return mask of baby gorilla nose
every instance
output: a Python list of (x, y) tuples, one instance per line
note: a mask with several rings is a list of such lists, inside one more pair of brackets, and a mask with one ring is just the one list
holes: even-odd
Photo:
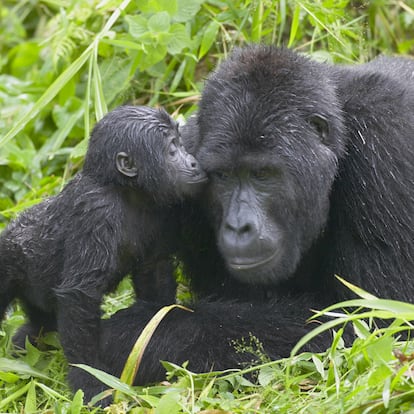
[(201, 166), (200, 168), (199, 164), (195, 158), (190, 154), (188, 154), (187, 159), (187, 163), (190, 169), (196, 170), (200, 170), (201, 172)]
[(189, 180), (189, 184), (196, 184), (205, 183), (207, 180), (207, 175), (201, 167), (200, 163), (190, 154), (187, 154), (186, 159), (186, 163), (188, 170), (189, 176), (191, 176), (187, 179)]

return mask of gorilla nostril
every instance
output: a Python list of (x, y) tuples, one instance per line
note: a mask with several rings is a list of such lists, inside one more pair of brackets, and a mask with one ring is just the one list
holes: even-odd
[(249, 223), (247, 223), (239, 225), (234, 225), (231, 223), (227, 222), (225, 225), (226, 230), (227, 230), (240, 236), (243, 235), (247, 235), (251, 232), (253, 228), (251, 224)]
[(252, 226), (248, 223), (247, 223), (243, 225), (238, 229), (238, 234), (243, 235), (245, 235), (251, 232), (252, 228)]

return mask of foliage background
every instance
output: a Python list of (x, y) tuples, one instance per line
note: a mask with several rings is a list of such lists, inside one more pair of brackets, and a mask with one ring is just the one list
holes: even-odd
[[(107, 111), (125, 102), (155, 106), (161, 105), (176, 116), (185, 118), (194, 111), (206, 76), (233, 47), (259, 41), (297, 49), (317, 59), (334, 63), (346, 64), (366, 61), (381, 53), (414, 54), (414, 1), (379, 0), (367, 1), (299, 0), (61, 0), (3, 0), (0, 4), (0, 229), (20, 211), (47, 196), (57, 193), (68, 179), (80, 168), (91, 128)], [(23, 317), (17, 308), (9, 317), (0, 334), (0, 354), (8, 359), (0, 367), (0, 412), (35, 412), (51, 410), (58, 412), (79, 412), (83, 410), (81, 395), (73, 396), (65, 389), (63, 359), (60, 351), (45, 353), (30, 347), (22, 358), (27, 365), (10, 368), (10, 332)], [(237, 406), (237, 390), (243, 389), (240, 375), (220, 383), (211, 383), (203, 377), (197, 381), (210, 387), (209, 391), (201, 391), (204, 401), (197, 409), (195, 402), (186, 412), (214, 408), (235, 412), (240, 408), (241, 412), (266, 412), (263, 400), (276, 398), (273, 392), (265, 389), (267, 385), (275, 386), (264, 374), (259, 385), (264, 387), (258, 396)], [(162, 411), (165, 403), (169, 413), (180, 412), (184, 402), (179, 386), (174, 398), (162, 400), (162, 392), (132, 405), (137, 406), (146, 401), (142, 409)], [(329, 382), (329, 370), (325, 371), (323, 358), (307, 356), (303, 358), (309, 372)], [(208, 401), (215, 386), (227, 403)], [(350, 397), (342, 405), (350, 412), (360, 404)], [(293, 401), (289, 393), (286, 401), (276, 403), (279, 408)], [(391, 338), (384, 345), (391, 359)], [(363, 396), (371, 401), (379, 393), (368, 386), (373, 397)], [(338, 404), (330, 393), (323, 401)], [(304, 391), (297, 378), (296, 390)], [(43, 382), (42, 374), (53, 378)], [(128, 287), (120, 292), (128, 296)], [(191, 381), (184, 370), (185, 381)], [(117, 305), (110, 301), (108, 307)]]
[(55, 193), (80, 167), (91, 127), (110, 109), (125, 102), (165, 106), (169, 112), (186, 117), (194, 110), (206, 76), (232, 47), (258, 41), (295, 48), (322, 60), (345, 63), (366, 61), (379, 53), (411, 53), (414, 47), (413, 6), (410, 2), (382, 0), (366, 1), (211, 0), (109, 0), (15, 1), (3, 0), (0, 7), (0, 226), (4, 225), (17, 212), (47, 195)]

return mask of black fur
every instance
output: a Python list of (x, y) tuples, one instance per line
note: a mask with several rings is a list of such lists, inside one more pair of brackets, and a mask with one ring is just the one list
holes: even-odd
[[(24, 346), (25, 335), (36, 337), (40, 330), (58, 329), (65, 354), (70, 363), (84, 363), (97, 367), (103, 366), (98, 357), (100, 330), (100, 306), (103, 294), (112, 290), (127, 273), (133, 276), (135, 288), (141, 298), (167, 303), (175, 301), (175, 283), (172, 278), (172, 266), (170, 256), (176, 247), (177, 221), (174, 217), (184, 195), (195, 192), (205, 177), (194, 157), (188, 154), (181, 145), (177, 125), (165, 111), (143, 107), (123, 106), (107, 114), (95, 127), (92, 133), (83, 169), (58, 195), (43, 202), (22, 213), (0, 236), (0, 269), (1, 275), (0, 316), (14, 298), (19, 298), (24, 306), (30, 322), (19, 331), (14, 340), (17, 345)], [(84, 384), (87, 399), (97, 393), (103, 387), (82, 371), (72, 370), (68, 375), (73, 387), (80, 381)]]
[[(334, 278), (336, 274), (380, 297), (413, 301), (414, 290), (414, 60), (383, 57), (362, 66), (334, 66), (318, 63), (291, 51), (263, 46), (251, 46), (236, 51), (211, 75), (205, 86), (198, 114), (187, 123), (185, 134), (186, 146), (198, 159), (210, 178), (205, 194), (198, 205), (188, 211), (183, 258), (196, 297), (202, 300), (194, 305), (195, 313), (176, 310), (163, 321), (144, 356), (137, 383), (146, 383), (163, 378), (159, 359), (180, 363), (189, 359), (189, 370), (235, 367), (247, 357), (235, 353), (228, 341), (253, 333), (258, 337), (271, 357), (286, 357), (295, 343), (311, 326), (304, 326), (310, 311), (353, 296)], [(102, 352), (111, 372), (119, 373), (135, 338), (128, 337), (131, 331), (139, 333), (156, 309), (154, 305), (142, 302), (104, 322)], [(309, 348), (322, 349), (329, 344), (325, 337)]]
[[(244, 302), (200, 300), (193, 308), (194, 313), (179, 308), (171, 310), (158, 327), (145, 351), (135, 382), (142, 385), (165, 379), (165, 371), (159, 361), (169, 361), (179, 364), (189, 361), (188, 368), (194, 372), (203, 372), (236, 368), (244, 368), (260, 361), (260, 351), (256, 339), (266, 352), (266, 357), (275, 359), (281, 356), (280, 350), (291, 350), (293, 337), (297, 339), (304, 335), (308, 330), (303, 321), (303, 310), (297, 307), (297, 301), (284, 298), (277, 301), (258, 301)], [(105, 370), (119, 377), (128, 356), (142, 329), (160, 307), (154, 303), (139, 301), (131, 307), (118, 312), (112, 318), (103, 321), (102, 348), (106, 364)], [(283, 309), (283, 322), (278, 324), (274, 309)], [(306, 348), (315, 351), (323, 350), (317, 342)], [(250, 345), (251, 349), (245, 348), (243, 353), (238, 345)]]
[[(211, 179), (200, 202), (187, 212), (183, 260), (194, 293), (200, 301), (194, 304), (195, 313), (176, 310), (162, 322), (144, 355), (137, 382), (143, 384), (161, 379), (164, 374), (158, 361), (167, 360), (178, 363), (189, 360), (189, 369), (197, 371), (235, 367), (250, 357), (237, 354), (229, 342), (252, 333), (262, 341), (266, 352), (273, 358), (287, 356), (295, 343), (312, 325), (304, 326), (311, 309), (319, 309), (352, 295), (334, 277), (334, 273), (380, 297), (413, 301), (414, 290), (414, 60), (382, 57), (364, 65), (350, 66), (333, 66), (312, 61), (291, 51), (263, 46), (251, 46), (236, 51), (211, 75), (205, 86), (198, 114), (188, 122), (185, 132), (186, 146), (198, 159)], [(139, 301), (134, 307), (119, 313), (103, 324), (102, 351), (109, 371), (119, 374), (135, 338), (130, 337), (131, 330), (138, 335), (158, 307)], [(323, 349), (330, 343), (324, 336), (308, 348), (314, 350)]]

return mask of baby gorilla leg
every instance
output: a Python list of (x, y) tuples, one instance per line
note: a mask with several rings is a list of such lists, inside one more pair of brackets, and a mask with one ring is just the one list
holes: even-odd
[(39, 338), (47, 332), (57, 331), (57, 326), (55, 316), (50, 313), (43, 312), (30, 306), (24, 306), (25, 313), (28, 315), (29, 321), (20, 327), (14, 335), (12, 339), (13, 344), (16, 348), (25, 349), (26, 338), (35, 346), (39, 346)]

